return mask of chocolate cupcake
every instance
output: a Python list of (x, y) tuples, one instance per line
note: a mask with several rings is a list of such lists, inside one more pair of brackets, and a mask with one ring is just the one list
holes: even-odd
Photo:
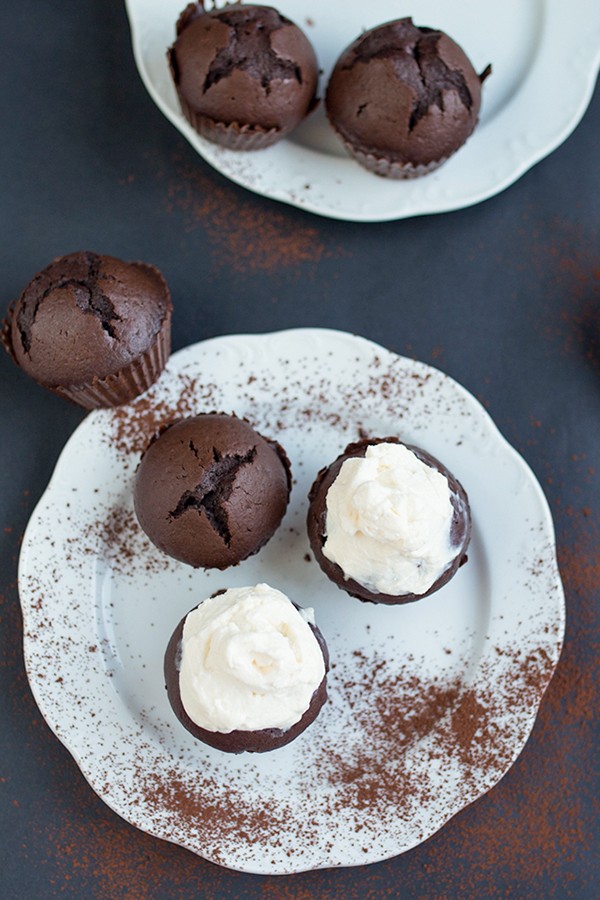
[(194, 737), (215, 748), (232, 753), (269, 751), (283, 746), (293, 740), (314, 721), (326, 699), (326, 675), (329, 663), (326, 643), (315, 623), (312, 609), (301, 610), (283, 594), (265, 584), (222, 591), (204, 601), (177, 625), (165, 653), (164, 670), (168, 698), (177, 718)]
[(9, 310), (9, 315), (3, 326), (3, 341), (16, 363), (40, 385), (89, 409), (116, 406), (130, 401), (149, 387), (162, 372), (170, 353), (172, 308), (169, 291), (162, 275), (154, 266), (139, 262), (128, 262), (90, 252), (77, 252), (56, 259), (29, 282), (18, 300)]
[(143, 455), (137, 471), (134, 489), (134, 504), (139, 523), (152, 542), (165, 553), (192, 566), (222, 569), (235, 565), (258, 551), (271, 537), (279, 525), (287, 507), (291, 484), (289, 460), (280, 445), (261, 436), (244, 420), (231, 415), (211, 413), (180, 420), (171, 425), (152, 441)]
[(481, 100), (481, 84), (490, 71), (490, 66), (479, 77), (460, 46), (442, 31), (414, 25), (411, 18), (403, 18), (379, 26), (362, 34), (342, 54), (336, 62), (327, 87), (325, 103), (329, 121), (351, 155), (363, 166), (377, 174), (393, 178), (410, 178), (428, 173), (438, 167), (460, 148), (471, 134), (478, 120)]
[(309, 493), (308, 534), (312, 550), (323, 571), (339, 587), (361, 600), (389, 604), (408, 603), (430, 595), (448, 582), (465, 561), (471, 533), (470, 508), (465, 490), (444, 465), (422, 449), (403, 443), (395, 437), (354, 442), (329, 466), (320, 471)]
[(200, 136), (230, 149), (255, 150), (270, 146), (291, 132), (316, 105), (318, 66), (314, 50), (303, 32), (293, 23), (268, 6), (232, 4), (206, 11), (202, 0), (186, 7), (176, 25), (176, 41), (168, 52), (169, 64), (183, 114)]

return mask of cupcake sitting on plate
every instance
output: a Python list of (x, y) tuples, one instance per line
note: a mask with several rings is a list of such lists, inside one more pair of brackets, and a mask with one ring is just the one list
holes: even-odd
[(168, 697), (174, 713), (186, 729), (199, 740), (225, 752), (265, 752), (284, 746), (296, 738), (314, 721), (326, 699), (326, 675), (329, 662), (326, 644), (315, 623), (312, 609), (301, 610), (284, 594), (266, 584), (228, 589), (207, 598), (181, 620), (170, 639), (165, 655), (164, 668)]
[(450, 580), (465, 561), (471, 533), (470, 509), (465, 489), (441, 462), (420, 448), (405, 444), (395, 437), (359, 441), (350, 445), (332, 464), (320, 471), (309, 493), (308, 535), (315, 557), (325, 574), (339, 587), (361, 600), (387, 604), (400, 604), (418, 600), (438, 590)]
[(316, 105), (318, 66), (313, 47), (300, 28), (272, 7), (237, 3), (207, 10), (202, 0), (186, 6), (176, 25), (176, 40), (168, 52), (169, 65), (183, 114), (197, 132), (208, 140), (234, 150), (256, 150), (270, 146), (290, 133)]
[(400, 179), (416, 177), (431, 172), (458, 150), (472, 133), (478, 121), (481, 99), (481, 84), (490, 72), (490, 66), (479, 76), (462, 48), (441, 30), (414, 25), (410, 17), (383, 24), (362, 34), (339, 56), (329, 80), (325, 101), (327, 115), (332, 126), (348, 151), (362, 166), (379, 175)]
[(164, 553), (193, 567), (224, 569), (237, 564), (259, 551), (275, 533), (286, 511), (291, 488), (291, 471), (288, 457), (279, 443), (261, 435), (244, 419), (221, 413), (205, 413), (175, 421), (151, 440), (140, 461), (134, 485), (134, 506), (139, 523), (152, 542)]

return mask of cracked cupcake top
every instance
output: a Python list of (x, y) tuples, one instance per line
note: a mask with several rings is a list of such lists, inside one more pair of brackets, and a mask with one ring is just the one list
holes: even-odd
[(183, 419), (170, 426), (151, 442), (143, 456), (137, 472), (134, 493), (135, 510), (141, 526), (152, 541), (167, 554), (196, 567), (226, 568), (257, 552), (272, 535), (283, 517), (288, 501), (290, 486), (289, 462), (282, 448), (258, 434), (247, 422), (234, 416), (214, 413)]
[[(213, 461), (208, 463), (203, 469), (199, 483), (191, 490), (186, 490), (181, 496), (174, 510), (169, 513), (169, 519), (176, 519), (192, 509), (197, 511), (199, 515), (203, 514), (215, 532), (220, 535), (226, 546), (230, 548), (232, 538), (227, 507), (227, 502), (230, 498), (238, 475), (242, 467), (249, 464), (255, 459), (257, 451), (254, 445), (244, 453), (223, 454), (213, 446)], [(200, 455), (192, 440), (188, 443), (195, 456), (200, 462)]]
[(219, 21), (229, 26), (228, 45), (220, 49), (214, 57), (208, 70), (203, 87), (204, 93), (222, 79), (230, 76), (235, 69), (246, 71), (260, 82), (267, 96), (271, 90), (271, 82), (277, 80), (294, 80), (301, 86), (303, 81), (301, 68), (296, 62), (279, 56), (273, 47), (271, 37), (276, 30), (293, 24), (275, 10), (267, 7), (241, 7), (221, 10)]
[(168, 55), (171, 71), (185, 114), (194, 121), (197, 114), (221, 123), (280, 130), (286, 134), (301, 121), (314, 104), (318, 70), (316, 58), (310, 42), (298, 27), (270, 6), (231, 4), (205, 11), (203, 3), (191, 3), (182, 13), (177, 23), (177, 38)]
[(130, 263), (91, 252), (78, 252), (54, 260), (29, 283), (12, 309), (6, 335), (10, 350), (17, 363), (38, 382), (51, 387), (82, 384), (117, 372), (147, 350), (158, 333), (171, 306), (168, 289), (159, 271), (152, 266), (137, 262)]
[(445, 159), (462, 145), (474, 129), (479, 114), (482, 82), (489, 72), (487, 68), (480, 77), (461, 48), (442, 31), (414, 25), (409, 17), (384, 24), (363, 34), (346, 49), (336, 63), (327, 88), (326, 107), (329, 119), (342, 138), (363, 152), (388, 157), (393, 161), (424, 166)]

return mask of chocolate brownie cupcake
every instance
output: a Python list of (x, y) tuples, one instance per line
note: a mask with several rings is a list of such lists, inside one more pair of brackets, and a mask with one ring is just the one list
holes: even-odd
[(389, 604), (407, 603), (429, 595), (447, 583), (466, 560), (466, 551), (470, 540), (471, 520), (467, 495), (459, 482), (438, 460), (420, 448), (405, 444), (395, 437), (354, 442), (330, 465), (319, 473), (309, 493), (308, 534), (312, 550), (323, 571), (339, 587), (361, 600)]
[(314, 50), (303, 32), (293, 23), (269, 6), (232, 4), (206, 11), (202, 0), (186, 7), (176, 25), (177, 39), (168, 52), (169, 64), (183, 114), (201, 136), (231, 149), (254, 150), (270, 146), (292, 131), (316, 105), (318, 66)]
[(56, 259), (30, 282), (11, 309), (3, 327), (3, 341), (17, 364), (41, 385), (87, 408), (110, 407), (128, 402), (148, 388), (162, 372), (170, 352), (172, 307), (168, 288), (160, 272), (153, 266), (139, 262), (128, 262), (90, 252), (77, 252)]
[(192, 566), (222, 569), (235, 565), (258, 551), (271, 537), (279, 525), (287, 507), (291, 484), (289, 460), (279, 444), (261, 436), (244, 420), (231, 415), (211, 413), (180, 420), (171, 425), (152, 441), (143, 455), (137, 471), (134, 489), (135, 510), (141, 527), (156, 546), (167, 554)]
[(428, 173), (439, 166), (464, 144), (478, 121), (481, 99), (481, 84), (490, 71), (490, 66), (479, 77), (460, 46), (442, 31), (414, 25), (411, 18), (403, 18), (379, 26), (362, 34), (339, 57), (329, 80), (325, 102), (329, 121), (351, 155), (362, 165), (377, 174), (394, 178), (409, 178)]
[(177, 718), (193, 736), (215, 748), (231, 753), (271, 751), (292, 741), (314, 721), (326, 699), (326, 675), (329, 663), (326, 643), (315, 623), (312, 609), (301, 610), (283, 594), (265, 584), (229, 589), (205, 600), (179, 623), (170, 640), (165, 654), (164, 671), (168, 698)]

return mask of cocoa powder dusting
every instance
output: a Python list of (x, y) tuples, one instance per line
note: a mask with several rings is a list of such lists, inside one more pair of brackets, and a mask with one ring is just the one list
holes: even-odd
[[(232, 847), (259, 845), (267, 856), (280, 846), (290, 856), (307, 841), (321, 845), (326, 860), (329, 837), (323, 830), (323, 819), (353, 813), (356, 831), (364, 835), (366, 853), (370, 848), (370, 835), (382, 829), (393, 829), (397, 819), (418, 819), (422, 805), (433, 800), (446, 778), (457, 779), (462, 793), (474, 800), (510, 761), (515, 733), (497, 726), (508, 707), (534, 704), (550, 676), (552, 666), (546, 654), (531, 654), (522, 660), (515, 650), (501, 679), (491, 672), (488, 686), (485, 667), (476, 685), (463, 684), (459, 678), (446, 686), (418, 674), (413, 665), (391, 666), (386, 657), (356, 651), (350, 660), (340, 659), (329, 676), (333, 703), (343, 713), (351, 713), (352, 729), (331, 741), (327, 731), (314, 725), (303, 759), (304, 771), (290, 773), (288, 789), (262, 803), (260, 788), (257, 797), (245, 796), (236, 785), (235, 775), (212, 763), (215, 779), (204, 766), (191, 770), (179, 766), (166, 771), (158, 765), (154, 769), (145, 762), (135, 777), (137, 802), (151, 821), (161, 822), (161, 831), (180, 841), (183, 835), (193, 836), (214, 860), (226, 863)], [(300, 797), (311, 796), (312, 815), (293, 801), (298, 789)], [(325, 710), (323, 715), (340, 715), (339, 710)]]
[(300, 223), (298, 217), (287, 210), (270, 205), (266, 209), (251, 193), (238, 191), (230, 183), (218, 181), (204, 173), (199, 165), (190, 165), (178, 154), (173, 157), (170, 172), (176, 172), (167, 184), (168, 210), (182, 215), (186, 232), (191, 232), (203, 226), (211, 246), (213, 265), (225, 265), (238, 273), (273, 272), (306, 264), (317, 264), (323, 259), (347, 254), (343, 249), (326, 243), (317, 227)]
[(227, 845), (229, 841), (246, 843), (251, 845), (273, 840), (273, 836), (285, 829), (286, 824), (293, 812), (284, 805), (278, 810), (256, 802), (233, 789), (199, 774), (192, 786), (185, 782), (174, 769), (166, 780), (144, 770), (138, 773), (143, 789), (144, 800), (150, 807), (166, 811), (167, 819), (179, 826), (183, 822), (190, 833), (198, 833), (207, 847), (216, 845), (216, 862), (221, 854), (224, 862), (227, 857)]
[[(52, 884), (63, 889), (76, 872), (79, 886), (93, 885), (107, 898), (196, 894), (216, 899), (226, 890), (233, 896), (244, 896), (244, 885), (256, 885), (256, 896), (280, 900), (318, 896), (333, 898), (342, 887), (347, 898), (396, 897), (394, 872), (399, 873), (416, 896), (431, 896), (430, 887), (435, 884), (436, 896), (478, 896), (484, 884), (487, 896), (502, 898), (527, 885), (530, 897), (538, 879), (545, 879), (549, 896), (581, 896), (564, 877), (564, 865), (592, 851), (585, 827), (585, 812), (578, 799), (581, 781), (592, 777), (579, 766), (579, 752), (590, 758), (593, 735), (591, 716), (596, 700), (596, 669), (581, 665), (576, 637), (572, 634), (542, 704), (529, 748), (497, 787), (453, 818), (452, 823), (420, 847), (400, 858), (354, 871), (351, 883), (335, 870), (304, 873), (283, 879), (270, 876), (249, 882), (236, 872), (225, 872), (177, 846), (159, 841), (130, 827), (96, 799), (75, 771), (67, 794), (53, 787), (60, 825), (43, 823), (54, 854), (51, 862)], [(587, 619), (592, 614), (594, 595), (586, 593), (588, 573), (599, 563), (598, 545), (585, 538), (587, 521), (574, 513), (570, 523), (570, 541), (580, 548), (576, 558), (569, 552), (560, 560), (567, 590), (576, 589), (581, 601), (577, 606)], [(401, 738), (406, 747), (427, 728), (427, 722), (455, 708), (459, 695), (458, 684), (443, 690), (431, 685), (420, 693), (412, 725)], [(151, 775), (144, 788), (147, 794), (158, 791), (157, 801), (194, 821), (198, 814), (197, 797), (176, 781), (166, 785), (154, 784)], [(360, 705), (370, 680), (385, 684), (384, 667), (365, 657), (356, 676), (344, 685), (349, 702)], [(352, 771), (347, 761), (328, 769), (329, 774), (349, 783), (348, 793), (370, 806), (378, 786), (363, 779), (363, 788), (352, 787), (361, 776), (355, 757)], [(277, 827), (278, 816), (267, 810), (262, 821), (246, 819), (241, 828), (259, 838)], [(448, 739), (459, 752), (472, 743), (472, 726), (464, 734), (454, 720), (458, 736)], [(365, 760), (382, 767), (381, 742), (374, 730), (377, 750), (366, 752)], [(397, 797), (410, 786), (401, 776), (386, 787)], [(419, 681), (409, 677), (403, 689), (405, 698), (419, 689)], [(202, 827), (216, 822), (212, 806)], [(143, 877), (144, 889), (141, 893), (134, 873)], [(426, 787), (415, 786), (413, 792), (426, 794)], [(523, 681), (532, 686), (530, 672)], [(230, 822), (235, 826), (237, 811)]]
[[(567, 598), (567, 635), (559, 663), (544, 697), (527, 748), (498, 786), (454, 818), (451, 827), (443, 830), (424, 846), (428, 859), (425, 877), (434, 877), (440, 891), (459, 891), (467, 896), (475, 896), (481, 884), (486, 884), (486, 896), (504, 897), (510, 894), (509, 885), (531, 896), (542, 896), (535, 886), (544, 883), (544, 897), (593, 896), (593, 883), (580, 880), (595, 852), (587, 824), (591, 813), (582, 798), (593, 795), (594, 771), (581, 761), (591, 761), (596, 753), (594, 722), (598, 691), (597, 616), (595, 611), (600, 574), (600, 525), (588, 510), (568, 508), (557, 516), (559, 564)], [(467, 853), (470, 859), (469, 869), (461, 865), (456, 875), (449, 869), (451, 860), (461, 860)], [(524, 689), (534, 690), (534, 673), (525, 670)], [(418, 861), (407, 870), (417, 876)]]
[(180, 373), (177, 396), (171, 400), (157, 399), (157, 389), (152, 388), (128, 406), (116, 410), (114, 418), (114, 433), (111, 439), (111, 444), (120, 454), (142, 453), (146, 448), (151, 438), (157, 435), (159, 431), (179, 418), (211, 410), (217, 386), (211, 383), (201, 384), (197, 378)]
[[(535, 652), (503, 647), (487, 654), (474, 682), (458, 674), (447, 681), (428, 674), (423, 660), (394, 661), (394, 654), (358, 650), (337, 658), (329, 675), (330, 699), (320, 716), (346, 716), (352, 727), (341, 731), (334, 743), (319, 719), (311, 728), (301, 771), (290, 777), (289, 792), (262, 804), (258, 774), (256, 795), (244, 794), (225, 763), (204, 760), (202, 747), (191, 771), (183, 756), (167, 770), (156, 756), (156, 767), (141, 764), (134, 778), (135, 803), (177, 841), (185, 832), (197, 836), (215, 861), (226, 863), (229, 846), (260, 847), (266, 856), (282, 848), (293, 859), (294, 846), (321, 844), (325, 866), (332, 844), (321, 823), (352, 813), (354, 831), (369, 859), (371, 834), (392, 832), (397, 818), (413, 823), (416, 843), (429, 833), (421, 824), (421, 808), (436, 801), (454, 786), (465, 802), (480, 798), (453, 818), (452, 823), (409, 854), (369, 867), (368, 883), (357, 869), (353, 889), (344, 881), (345, 897), (394, 896), (395, 872), (420, 896), (429, 896), (433, 877), (438, 896), (475, 896), (483, 883), (489, 896), (502, 896), (544, 878), (552, 897), (571, 894), (565, 867), (591, 852), (579, 785), (592, 777), (578, 762), (591, 757), (598, 659), (590, 644), (600, 567), (600, 530), (592, 509), (558, 509), (559, 559), (571, 612), (570, 629), (559, 667), (542, 703), (530, 745), (497, 787), (482, 796), (513, 760), (514, 747), (526, 738), (529, 720), (510, 721), (507, 710), (534, 709), (551, 676), (558, 637), (546, 629)], [(56, 826), (49, 836), (54, 848), (53, 873), (66, 882), (76, 868), (79, 882), (100, 884), (104, 897), (133, 897), (132, 873), (143, 867), (147, 895), (198, 890), (205, 897), (221, 896), (225, 885), (242, 888), (241, 875), (221, 871), (174, 845), (157, 842), (111, 815), (79, 781), (73, 790), (80, 813), (74, 815), (62, 796), (55, 800), (70, 828)], [(157, 402), (151, 392), (115, 413), (111, 445), (128, 460), (141, 452), (157, 428), (179, 416), (222, 407), (218, 386), (181, 372), (173, 395)], [(128, 565), (148, 551), (139, 547), (139, 531), (130, 508), (118, 504), (83, 535), (83, 546), (99, 541), (108, 560), (123, 559)], [(427, 379), (403, 380), (400, 386), (393, 370), (374, 362), (367, 388), (348, 399), (346, 414), (358, 433), (370, 431), (361, 419), (365, 398), (371, 394), (396, 411), (411, 403), (411, 393), (423, 389)], [(302, 873), (286, 879), (265, 876), (258, 883), (263, 897), (335, 896), (341, 872)], [(293, 403), (295, 382), (283, 378), (264, 417), (284, 424), (299, 414)], [(315, 379), (303, 424), (329, 420), (334, 413), (323, 401), (332, 385)], [(260, 389), (264, 374), (241, 372), (239, 388), (246, 409), (252, 410), (252, 391)], [(312, 811), (294, 805), (294, 791), (311, 799)], [(452, 803), (446, 813), (441, 808), (440, 827), (453, 812)], [(535, 563), (531, 568), (532, 579), (544, 575)], [(249, 772), (253, 761), (243, 758)], [(96, 851), (89, 853), (90, 836)]]
[(156, 550), (139, 525), (133, 507), (124, 505), (114, 505), (83, 528), (76, 547), (71, 552), (94, 556), (108, 563), (114, 574), (127, 574), (143, 560), (145, 574), (156, 574), (168, 568), (170, 562), (168, 557)]
[[(543, 285), (546, 280), (565, 298), (565, 306), (558, 313), (551, 304), (537, 313), (532, 325), (565, 357), (572, 357), (575, 361), (583, 360), (596, 373), (600, 373), (600, 272), (597, 249), (600, 238), (597, 231), (593, 234), (583, 230), (577, 221), (571, 222), (566, 217), (552, 222), (553, 229), (552, 242), (546, 245), (539, 232), (535, 242), (528, 246), (527, 270)], [(527, 217), (527, 228), (538, 227)]]
[[(110, 444), (120, 455), (138, 454), (143, 452), (154, 435), (178, 418), (208, 412), (237, 412), (241, 408), (256, 427), (262, 419), (269, 435), (302, 418), (306, 433), (310, 433), (312, 422), (325, 422), (333, 427), (350, 428), (357, 437), (369, 436), (371, 431), (363, 426), (366, 403), (375, 401), (390, 415), (399, 418), (409, 411), (414, 399), (428, 383), (430, 375), (413, 373), (407, 380), (398, 365), (383, 366), (376, 360), (364, 385), (357, 385), (350, 391), (326, 376), (317, 377), (309, 384), (287, 371), (288, 362), (280, 358), (278, 365), (284, 376), (274, 385), (271, 372), (240, 373), (239, 382), (236, 386), (237, 409), (229, 409), (220, 386), (213, 381), (200, 378), (184, 368), (177, 370), (170, 363), (160, 382), (130, 404), (114, 410), (111, 426)], [(332, 409), (331, 395), (343, 397), (343, 407), (337, 401)], [(298, 396), (306, 397), (307, 405), (298, 410)], [(436, 402), (443, 406), (444, 398), (436, 398)], [(307, 356), (306, 366), (315, 363)], [(267, 404), (264, 398), (267, 392), (270, 398)], [(344, 417), (338, 411), (344, 409)]]

